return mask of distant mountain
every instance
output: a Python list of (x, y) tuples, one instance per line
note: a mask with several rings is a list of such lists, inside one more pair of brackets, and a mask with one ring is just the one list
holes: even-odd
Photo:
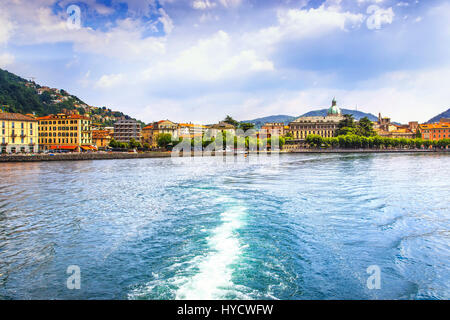
[[(341, 109), (343, 114), (352, 114), (355, 120), (359, 120), (364, 117), (368, 117), (370, 121), (378, 121), (378, 117), (370, 113), (366, 113), (361, 111), (346, 109)], [(316, 110), (308, 112), (302, 115), (302, 117), (311, 116), (326, 116), (327, 114), (327, 110), (329, 109), (323, 109), (319, 110)]]
[[(252, 123), (258, 128), (259, 128), (266, 123), (281, 122), (288, 124), (294, 120), (299, 117), (297, 117), (286, 115), (275, 115), (249, 120), (243, 121), (241, 122)], [(355, 120), (359, 120), (364, 117), (368, 117), (372, 121), (378, 121), (378, 117), (370, 113), (366, 113), (361, 111), (345, 109), (341, 109), (343, 114), (351, 114), (354, 116)], [(302, 115), (301, 116), (326, 116), (328, 109), (322, 109), (310, 111)]]
[(435, 123), (439, 122), (441, 118), (450, 118), (450, 109), (446, 110), (448, 111), (445, 111), (442, 113), (434, 117), (427, 122), (428, 123)]
[(60, 113), (64, 110), (76, 110), (81, 114), (89, 114), (95, 123), (105, 126), (110, 126), (118, 119), (123, 118), (128, 119), (132, 118), (119, 111), (113, 111), (105, 107), (97, 107), (89, 106), (76, 96), (70, 94), (62, 89), (51, 88), (37, 84), (33, 81), (29, 81), (0, 68), (0, 108), (7, 112), (26, 114), (34, 114), (37, 116), (42, 116)]
[(282, 122), (287, 125), (287, 124), (295, 119), (295, 117), (286, 115), (271, 115), (273, 116), (269, 116), (250, 120), (240, 121), (243, 123), (252, 123), (258, 128), (259, 128), (266, 123), (278, 123)]

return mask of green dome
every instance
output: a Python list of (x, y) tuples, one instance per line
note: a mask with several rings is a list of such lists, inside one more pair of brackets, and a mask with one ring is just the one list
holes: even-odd
[(328, 112), (327, 110), (328, 115), (341, 115), (341, 111), (339, 107), (337, 107), (337, 104), (335, 98), (333, 98), (332, 105), (328, 110)]

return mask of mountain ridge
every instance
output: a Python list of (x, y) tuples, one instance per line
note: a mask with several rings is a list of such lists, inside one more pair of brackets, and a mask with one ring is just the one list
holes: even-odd
[(427, 123), (436, 123), (440, 121), (440, 119), (445, 118), (450, 118), (450, 107), (449, 109), (437, 115), (426, 122)]
[[(252, 123), (259, 128), (266, 123), (277, 122), (282, 122), (287, 125), (294, 120), (300, 117), (311, 116), (327, 116), (328, 107), (323, 109), (312, 110), (299, 116), (279, 115), (273, 115), (254, 119), (250, 120), (241, 121), (241, 123)], [(362, 118), (367, 116), (371, 121), (377, 121), (378, 117), (370, 113), (366, 113), (361, 111), (348, 109), (341, 109), (343, 114), (352, 114), (356, 120), (360, 120)]]

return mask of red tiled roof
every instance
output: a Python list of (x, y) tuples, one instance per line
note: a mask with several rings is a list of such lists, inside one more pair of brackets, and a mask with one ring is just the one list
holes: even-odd
[(0, 113), (0, 120), (5, 120), (24, 121), (36, 121), (37, 119), (32, 117), (17, 113)]

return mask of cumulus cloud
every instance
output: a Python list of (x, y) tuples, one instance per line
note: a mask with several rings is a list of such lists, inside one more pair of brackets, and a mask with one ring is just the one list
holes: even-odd
[(110, 88), (115, 87), (123, 83), (126, 77), (122, 74), (110, 74), (108, 75), (104, 75), (100, 78), (96, 84), (96, 87), (103, 88)]
[(256, 71), (270, 71), (274, 69), (273, 63), (269, 60), (258, 55), (255, 51), (247, 49), (236, 50), (234, 43), (229, 34), (223, 31), (219, 31), (212, 36), (199, 40), (193, 45), (181, 51), (180, 53), (159, 62), (147, 69), (145, 73), (145, 79), (164, 78), (177, 78), (182, 77), (198, 81), (214, 81), (229, 77), (233, 77)]
[(6, 14), (0, 11), (0, 45), (3, 45), (7, 43), (10, 37), (13, 30), (13, 25), (11, 21), (9, 19)]
[[(0, 10), (7, 12), (14, 17), (16, 24), (13, 43), (17, 45), (28, 45), (48, 43), (58, 43), (69, 42), (73, 44), (76, 51), (94, 53), (126, 60), (146, 60), (155, 55), (164, 53), (166, 39), (162, 37), (144, 36), (149, 30), (149, 26), (140, 20), (129, 17), (121, 20), (116, 20), (115, 25), (106, 30), (94, 29), (90, 27), (83, 27), (79, 29), (73, 29), (69, 28), (66, 21), (67, 17), (63, 14), (55, 14), (50, 7), (41, 6), (39, 2), (33, 2), (28, 5), (24, 6), (17, 2), (6, 2), (0, 5)], [(173, 31), (173, 22), (163, 9), (158, 9), (159, 16), (157, 20), (162, 24), (166, 35)], [(0, 26), (0, 43), (11, 37), (12, 26), (7, 24)]]
[(364, 19), (364, 15), (347, 12), (342, 12), (333, 7), (327, 7), (323, 5), (316, 9), (312, 8), (308, 9), (295, 9), (279, 10), (277, 16), (277, 24), (268, 28), (264, 28), (255, 33), (250, 33), (246, 35), (246, 40), (250, 43), (257, 43), (266, 46), (274, 44), (286, 40), (298, 40), (308, 38), (317, 37), (335, 30), (346, 31), (360, 26)]
[(14, 56), (8, 53), (0, 53), (0, 68), (4, 68), (14, 63), (15, 59)]

